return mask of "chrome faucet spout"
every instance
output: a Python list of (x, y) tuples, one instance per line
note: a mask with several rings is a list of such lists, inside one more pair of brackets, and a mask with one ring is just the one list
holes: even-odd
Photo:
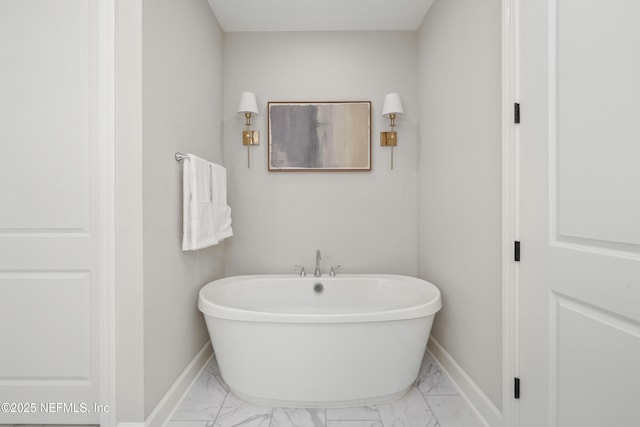
[(316, 264), (314, 272), (314, 277), (321, 277), (322, 274), (320, 270), (320, 267), (321, 253), (319, 249), (317, 249), (316, 254)]

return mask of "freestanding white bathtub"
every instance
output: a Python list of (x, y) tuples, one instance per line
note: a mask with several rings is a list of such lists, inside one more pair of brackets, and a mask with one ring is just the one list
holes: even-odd
[(341, 275), (334, 277), (306, 277), (271, 275), (227, 277), (207, 284), (200, 290), (198, 307), (203, 312), (222, 376), (234, 394), (247, 401), (274, 406), (307, 407), (354, 406), (392, 401), (402, 396), (417, 377), (435, 314), (441, 307), (440, 291), (433, 284), (416, 278), (394, 275)]

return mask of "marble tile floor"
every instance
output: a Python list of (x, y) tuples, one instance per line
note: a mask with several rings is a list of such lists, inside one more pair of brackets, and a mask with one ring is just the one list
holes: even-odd
[(229, 427), (233, 426), (254, 427), (480, 427), (484, 425), (468, 406), (436, 361), (427, 353), (423, 361), (420, 372), (415, 384), (403, 398), (392, 403), (352, 408), (317, 408), (303, 409), (263, 407), (244, 402), (231, 393), (221, 377), (215, 358), (211, 359), (173, 414), (166, 427)]

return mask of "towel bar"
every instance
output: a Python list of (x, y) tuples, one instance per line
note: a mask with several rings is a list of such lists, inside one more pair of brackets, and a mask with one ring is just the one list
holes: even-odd
[(188, 156), (179, 152), (177, 152), (176, 151), (175, 156), (176, 161), (181, 161), (185, 159), (188, 159)]

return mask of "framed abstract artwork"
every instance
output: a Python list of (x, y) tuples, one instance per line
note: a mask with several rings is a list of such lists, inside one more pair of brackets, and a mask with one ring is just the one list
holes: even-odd
[(366, 101), (343, 102), (268, 102), (268, 170), (273, 171), (371, 171), (371, 101)]

